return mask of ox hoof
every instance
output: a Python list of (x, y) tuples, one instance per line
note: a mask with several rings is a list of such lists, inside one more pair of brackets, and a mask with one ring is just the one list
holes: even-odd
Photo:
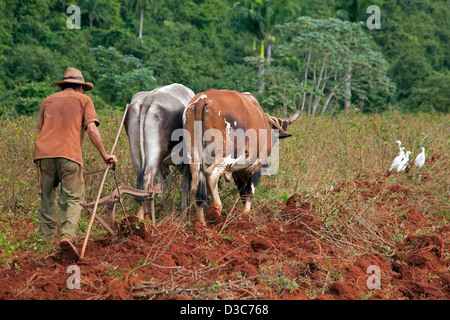
[(209, 223), (219, 223), (222, 219), (221, 210), (222, 212), (222, 206), (211, 206), (208, 210), (205, 215), (206, 221)]

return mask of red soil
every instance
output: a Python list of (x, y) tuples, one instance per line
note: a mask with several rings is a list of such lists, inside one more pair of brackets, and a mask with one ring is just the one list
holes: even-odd
[[(68, 289), (67, 280), (72, 275), (66, 272), (71, 263), (62, 261), (57, 250), (47, 255), (25, 252), (0, 269), (0, 299), (138, 299), (143, 298), (166, 299), (214, 298), (231, 299), (450, 299), (450, 283), (448, 250), (449, 228), (443, 227), (428, 235), (412, 235), (397, 243), (393, 256), (386, 257), (379, 253), (359, 251), (352, 259), (344, 256), (341, 248), (321, 237), (327, 230), (311, 203), (303, 202), (300, 196), (295, 194), (285, 203), (265, 203), (252, 214), (241, 213), (210, 222), (207, 228), (202, 228), (193, 218), (192, 223), (178, 225), (167, 220), (154, 227), (140, 230), (140, 235), (124, 233), (119, 238), (93, 239), (89, 241), (84, 259), (76, 263), (81, 273), (81, 289)], [(390, 185), (383, 179), (373, 182), (356, 180), (351, 184), (341, 185), (336, 192), (345, 188), (369, 200), (379, 194), (377, 205), (378, 210), (389, 210), (389, 196), (395, 193), (398, 206), (410, 203), (403, 216), (397, 223), (403, 223), (409, 234), (429, 223), (424, 214), (417, 210), (411, 202), (410, 191), (398, 184)], [(378, 266), (380, 270), (381, 289), (369, 289), (367, 268), (373, 265)], [(79, 249), (83, 239), (78, 240)]]

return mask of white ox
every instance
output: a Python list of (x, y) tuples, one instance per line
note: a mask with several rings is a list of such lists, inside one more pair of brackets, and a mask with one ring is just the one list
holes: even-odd
[[(185, 86), (180, 84), (175, 83), (170, 85), (158, 88), (148, 92), (138, 92), (132, 98), (124, 124), (129, 141), (133, 165), (137, 176), (137, 188), (143, 190), (147, 190), (153, 186), (153, 180), (157, 174), (159, 182), (164, 179), (170, 165), (173, 165), (170, 155), (172, 149), (177, 142), (171, 142), (171, 135), (174, 130), (183, 128), (182, 118), (184, 109), (187, 104), (194, 96), (194, 92)], [(184, 210), (187, 206), (187, 198), (189, 190), (190, 176), (189, 170), (184, 170), (184, 174), (181, 185), (182, 193), (182, 209)], [(145, 201), (137, 199), (139, 203), (138, 216), (141, 221), (144, 217), (144, 211)], [(154, 212), (154, 203), (152, 200), (152, 212)], [(154, 217), (152, 217), (154, 225), (155, 224)]]

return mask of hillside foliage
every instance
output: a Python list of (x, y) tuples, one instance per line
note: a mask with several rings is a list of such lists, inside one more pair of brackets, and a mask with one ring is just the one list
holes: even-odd
[[(449, 8), (447, 0), (376, 0), (372, 1), (358, 0), (296, 0), (136, 0), (132, 1), (116, 0), (0, 0), (0, 113), (11, 116), (19, 114), (35, 115), (39, 110), (40, 102), (48, 95), (59, 89), (52, 83), (62, 78), (65, 69), (70, 66), (82, 70), (86, 80), (95, 84), (94, 90), (88, 93), (93, 99), (97, 108), (122, 109), (135, 93), (175, 82), (185, 84), (197, 93), (212, 88), (255, 92), (266, 111), (287, 113), (299, 108), (310, 115), (356, 111), (373, 113), (395, 108), (404, 111), (447, 112), (450, 104), (449, 86), (450, 44)], [(381, 29), (369, 29), (365, 23), (372, 13), (366, 13), (369, 5), (378, 5), (381, 13)], [(68, 20), (73, 19), (73, 12), (67, 10), (71, 4), (80, 7), (80, 29), (68, 29)]]

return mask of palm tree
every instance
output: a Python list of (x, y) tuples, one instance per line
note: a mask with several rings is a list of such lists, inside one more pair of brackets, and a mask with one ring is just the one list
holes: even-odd
[(153, 12), (157, 12), (158, 8), (158, 0), (133, 0), (132, 3), (133, 8), (138, 11), (140, 20), (139, 33), (138, 38), (142, 38), (143, 26), (143, 22), (144, 10), (149, 7), (151, 7)]
[(361, 21), (366, 15), (366, 9), (373, 1), (370, 2), (366, 0), (338, 0), (335, 4), (335, 10), (338, 18), (343, 20), (347, 20), (353, 22)]
[(81, 13), (83, 14), (87, 14), (88, 18), (90, 22), (90, 26), (92, 29), (93, 23), (96, 20), (106, 20), (107, 18), (107, 11), (108, 13), (107, 7), (103, 4), (102, 4), (100, 0), (83, 0), (81, 4), (82, 8)]
[[(258, 72), (261, 76), (264, 72), (264, 64), (266, 60), (265, 57), (267, 57), (267, 64), (270, 65), (272, 44), (274, 40), (273, 33), (275, 25), (282, 22), (294, 11), (293, 7), (290, 3), (290, 1), (280, 0), (243, 0), (240, 2), (236, 2), (233, 7), (239, 9), (244, 20), (247, 31), (253, 35), (253, 50), (256, 50), (256, 40), (260, 40), (260, 47), (258, 67)], [(259, 90), (261, 93), (264, 89), (264, 84), (261, 78), (259, 84), (260, 85)], [(267, 49), (265, 48), (265, 44), (267, 44)], [(267, 50), (267, 56), (265, 51), (265, 50)]]

